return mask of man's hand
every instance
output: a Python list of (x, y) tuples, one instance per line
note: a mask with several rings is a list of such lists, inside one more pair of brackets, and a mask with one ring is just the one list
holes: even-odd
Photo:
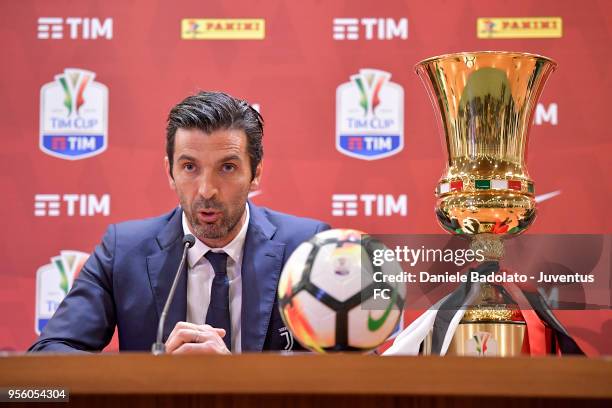
[(200, 325), (184, 322), (178, 322), (169, 336), (165, 344), (167, 353), (171, 354), (194, 353), (231, 354), (222, 339), (226, 334), (224, 329), (218, 328), (214, 328), (209, 325)]

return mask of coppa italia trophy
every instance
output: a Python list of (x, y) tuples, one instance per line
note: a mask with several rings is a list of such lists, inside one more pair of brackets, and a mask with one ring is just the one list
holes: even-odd
[[(504, 254), (503, 240), (524, 232), (534, 221), (536, 210), (533, 181), (529, 177), (525, 163), (528, 134), (537, 101), (547, 79), (556, 67), (556, 63), (545, 57), (524, 53), (502, 52), (466, 52), (429, 58), (416, 65), (416, 71), (425, 85), (439, 118), (448, 155), (448, 166), (437, 187), (436, 215), (441, 226), (450, 233), (469, 237), (471, 249), (481, 251), (485, 261), (469, 271), (480, 275), (501, 274), (500, 262)], [(468, 281), (430, 308), (399, 335), (385, 354), (415, 354), (505, 356), (554, 353), (583, 354), (580, 349), (552, 313), (546, 303), (536, 290), (511, 284), (493, 284)]]

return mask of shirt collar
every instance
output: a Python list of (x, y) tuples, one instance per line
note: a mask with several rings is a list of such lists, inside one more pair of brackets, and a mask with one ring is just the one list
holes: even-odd
[(193, 268), (208, 251), (219, 252), (224, 251), (237, 265), (241, 262), (246, 235), (250, 219), (250, 210), (247, 202), (246, 207), (246, 214), (245, 221), (236, 237), (232, 241), (222, 248), (211, 248), (198, 239), (191, 231), (184, 211), (182, 215), (182, 224), (184, 235), (191, 234), (196, 238), (195, 245), (188, 250), (188, 264), (190, 268)]

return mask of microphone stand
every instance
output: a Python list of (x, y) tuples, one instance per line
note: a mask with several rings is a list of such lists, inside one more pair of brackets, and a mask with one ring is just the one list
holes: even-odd
[(177, 271), (167, 299), (162, 312), (158, 325), (156, 341), (152, 346), (151, 350), (153, 355), (158, 355), (165, 354), (166, 348), (162, 340), (163, 338), (163, 332), (165, 321), (177, 287), (186, 259), (188, 249), (192, 247), (195, 243), (195, 237), (188, 233), (183, 239), (183, 251), (181, 261)]

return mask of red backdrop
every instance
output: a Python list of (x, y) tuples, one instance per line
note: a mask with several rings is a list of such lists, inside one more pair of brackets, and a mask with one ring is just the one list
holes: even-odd
[[(37, 296), (37, 271), (65, 250), (91, 252), (109, 223), (158, 215), (178, 204), (168, 187), (163, 170), (165, 117), (173, 105), (196, 90), (222, 90), (258, 105), (266, 122), (264, 175), (261, 191), (252, 201), (278, 210), (324, 220), (336, 227), (350, 227), (374, 233), (440, 233), (434, 217), (434, 188), (443, 170), (445, 157), (428, 97), (412, 67), (423, 58), (455, 51), (494, 50), (526, 51), (549, 56), (560, 64), (543, 91), (539, 115), (530, 136), (528, 167), (539, 194), (561, 192), (540, 203), (539, 217), (528, 233), (610, 233), (610, 133), (608, 124), (611, 60), (609, 51), (612, 4), (607, 1), (524, 0), (512, 2), (483, 0), (457, 1), (245, 1), (50, 1), (0, 2), (0, 32), (4, 62), (0, 65), (2, 97), (0, 132), (6, 143), (2, 155), (3, 223), (0, 251), (5, 264), (0, 273), (0, 348), (25, 350), (35, 338), (36, 310), (45, 299)], [(403, 149), (381, 159), (364, 160), (341, 153), (336, 147), (336, 89), (365, 67), (390, 72), (390, 81), (403, 87)], [(79, 115), (97, 120), (100, 146), (82, 146), (81, 153), (100, 153), (76, 160), (58, 158), (41, 149), (40, 134), (50, 130), (40, 122), (42, 114), (67, 118), (71, 106)], [(570, 330), (590, 353), (612, 353), (610, 310), (558, 313)], [(65, 95), (56, 76), (73, 67), (95, 73), (94, 81), (108, 87), (108, 106), (90, 81), (81, 95), (74, 76), (67, 72)], [(332, 199), (335, 194), (356, 194), (356, 216), (332, 216)], [(390, 195), (398, 207), (389, 214), (377, 215), (376, 201), (369, 215), (363, 194)], [(258, 19), (225, 31), (200, 19)], [(216, 35), (247, 35), (264, 38), (216, 40), (181, 38), (206, 35), (212, 29)], [(41, 97), (41, 87), (55, 81), (56, 97)], [(64, 269), (75, 263), (64, 253)], [(57, 195), (51, 205), (41, 194)], [(524, 18), (517, 27), (508, 18)], [(534, 38), (551, 32), (554, 38)], [(495, 38), (504, 34), (523, 38)], [(54, 150), (64, 148), (56, 139)]]

